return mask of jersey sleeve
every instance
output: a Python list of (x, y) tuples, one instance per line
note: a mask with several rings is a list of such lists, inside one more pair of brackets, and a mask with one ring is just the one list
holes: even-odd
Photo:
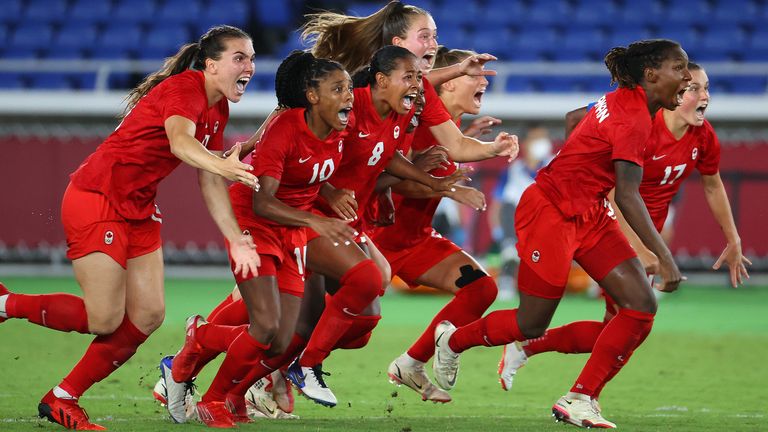
[(425, 103), (422, 112), (419, 117), (419, 124), (428, 127), (438, 125), (452, 119), (431, 83), (426, 78), (422, 78), (423, 83)]
[(191, 74), (183, 76), (166, 86), (161, 97), (157, 99), (160, 104), (159, 110), (163, 122), (174, 115), (178, 115), (197, 123), (204, 111), (207, 110), (207, 100), (199, 82)]
[(264, 175), (280, 180), (282, 176), (286, 158), (290, 155), (292, 144), (291, 134), (292, 127), (285, 121), (279, 121), (272, 121), (264, 132), (253, 153), (251, 163), (254, 168), (253, 174), (258, 177)]
[(711, 125), (707, 122), (705, 127), (707, 128), (704, 137), (705, 142), (702, 146), (702, 154), (697, 163), (696, 168), (702, 175), (714, 175), (719, 171), (719, 167), (721, 148), (718, 137)]
[(645, 147), (652, 132), (652, 125), (649, 119), (643, 122), (644, 116), (635, 116), (616, 121), (608, 124), (609, 129), (607, 135), (612, 146), (612, 160), (622, 160), (630, 162), (642, 167), (644, 158)]

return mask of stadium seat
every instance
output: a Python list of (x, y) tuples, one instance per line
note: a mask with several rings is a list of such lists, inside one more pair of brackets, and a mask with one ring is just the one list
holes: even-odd
[(194, 37), (196, 38), (203, 34), (210, 28), (217, 25), (226, 24), (244, 28), (250, 17), (250, 8), (248, 3), (243, 0), (231, 0), (227, 2), (226, 7), (221, 7), (221, 3), (211, 2), (203, 8), (194, 25), (195, 29)]
[(542, 59), (551, 51), (562, 49), (559, 45), (560, 39), (558, 34), (553, 28), (547, 27), (531, 27), (525, 28), (519, 32), (511, 44), (511, 49), (518, 53), (527, 52), (529, 56), (536, 56), (536, 58)]
[(577, 77), (561, 76), (548, 76), (544, 77), (537, 77), (532, 80), (533, 84), (537, 91), (540, 91), (546, 93), (562, 93), (583, 91), (581, 86)]
[(349, 4), (346, 9), (348, 15), (357, 16), (367, 16), (371, 15), (383, 7), (377, 3), (365, 2), (355, 2)]
[(729, 93), (736, 94), (765, 94), (767, 90), (768, 80), (765, 76), (717, 76), (710, 78), (712, 82), (725, 87)]
[(593, 76), (582, 78), (580, 80), (580, 84), (582, 88), (585, 92), (594, 93), (598, 93), (603, 94), (616, 89), (616, 85), (610, 86), (610, 76), (606, 75), (604, 76)]
[[(308, 48), (303, 45), (300, 39), (300, 36), (298, 32), (291, 32), (289, 35), (287, 40), (279, 47), (275, 53), (276, 57), (281, 60), (286, 57), (294, 50), (304, 50)], [(348, 71), (351, 73), (354, 71)]]
[(529, 7), (525, 16), (521, 17), (522, 22), (526, 22), (532, 27), (544, 25), (566, 25), (571, 23), (574, 11), (568, 2), (564, 0), (541, 0), (533, 3)]
[[(200, 3), (196, 0), (168, 0), (160, 7), (157, 13), (159, 19), (158, 22), (173, 25), (181, 23), (185, 24), (189, 23), (196, 22), (201, 14), (202, 9)], [(219, 3), (219, 7), (227, 7), (225, 4)]]
[(518, 75), (511, 75), (506, 79), (505, 88), (506, 92), (519, 93), (524, 93), (536, 91), (530, 77)]
[(606, 47), (611, 48), (617, 46), (626, 46), (635, 41), (651, 38), (654, 34), (648, 26), (642, 25), (628, 25), (623, 23), (619, 23), (608, 29), (609, 34), (606, 38), (607, 42)]
[(564, 32), (562, 45), (565, 49), (558, 52), (575, 52), (582, 53), (586, 59), (598, 57), (609, 49), (604, 32), (599, 29), (595, 28), (571, 27)]
[(155, 0), (120, 0), (117, 4), (112, 15), (111, 20), (111, 25), (122, 25), (130, 23), (142, 23), (154, 21), (157, 8)]
[(669, 39), (678, 42), (684, 50), (694, 50), (700, 47), (700, 35), (693, 26), (681, 26), (680, 28), (668, 29), (661, 29), (656, 35), (655, 37)]
[(26, 8), (24, 10), (24, 19), (26, 20), (42, 22), (60, 22), (66, 19), (67, 13), (67, 0), (28, 0)]
[(69, 12), (68, 21), (100, 23), (108, 21), (112, 10), (112, 2), (101, 0), (77, 0), (72, 6)]
[(179, 24), (174, 25), (162, 24), (152, 28), (147, 32), (140, 49), (137, 50), (138, 59), (160, 59), (172, 55), (177, 52), (180, 47), (191, 40), (186, 26)]
[(573, 23), (582, 26), (588, 25), (597, 26), (608, 24), (614, 22), (619, 18), (620, 11), (616, 4), (610, 1), (580, 0), (576, 4), (573, 16)]
[(25, 84), (21, 74), (13, 72), (0, 72), (0, 88), (4, 90), (19, 90), (24, 88)]
[(0, 23), (0, 47), (2, 47), (6, 46), (9, 34), (8, 26), (4, 24)]
[(20, 21), (22, 13), (22, 0), (5, 0), (0, 8), (0, 23), (15, 23)]
[(28, 60), (40, 58), (40, 50), (35, 48), (23, 47), (18, 46), (10, 44), (4, 48), (2, 55), (3, 59), (14, 60)]
[(73, 88), (73, 84), (65, 73), (43, 72), (37, 72), (27, 77), (30, 83), (30, 88), (41, 90), (68, 90)]
[(477, 29), (469, 38), (468, 44), (464, 47), (456, 47), (463, 49), (470, 49), (480, 53), (488, 52), (500, 57), (506, 57), (506, 52), (513, 38), (509, 30), (502, 28), (489, 28), (485, 29)]
[(659, 0), (653, 0), (648, 2), (643, 2), (642, 4), (626, 3), (623, 9), (620, 13), (619, 21), (625, 23), (628, 25), (654, 25), (664, 20), (663, 6)]
[(96, 72), (84, 72), (82, 73), (73, 73), (69, 74), (70, 79), (73, 84), (73, 88), (77, 90), (89, 91), (95, 89), (96, 76)]
[(60, 28), (53, 40), (52, 44), (52, 48), (77, 48), (84, 49), (93, 47), (96, 43), (97, 37), (97, 28), (95, 24), (77, 23), (75, 24), (67, 24)]
[(98, 46), (108, 48), (121, 48), (136, 49), (140, 47), (142, 30), (138, 25), (125, 24), (123, 25), (119, 25), (109, 26), (105, 28), (98, 41)]
[(442, 45), (450, 49), (456, 48), (460, 49), (468, 47), (469, 41), (469, 37), (466, 31), (460, 27), (446, 26), (442, 28), (438, 28), (438, 44)]
[(14, 47), (19, 48), (38, 49), (47, 47), (52, 42), (53, 33), (51, 25), (47, 23), (36, 22), (22, 23), (17, 27), (10, 39), (9, 43)]
[(75, 60), (82, 59), (86, 57), (86, 51), (77, 47), (70, 47), (52, 46), (47, 49), (43, 50), (42, 57), (47, 59), (60, 60)]
[(757, 22), (759, 18), (759, 9), (754, 1), (748, 0), (718, 0), (712, 11), (711, 22), (725, 25), (736, 24), (751, 24)]
[(525, 16), (526, 10), (526, 6), (524, 2), (520, 0), (488, 0), (484, 7), (480, 8), (477, 22), (475, 26), (490, 27), (508, 27), (519, 23), (519, 17)]
[(691, 25), (695, 24), (702, 25), (706, 25), (710, 23), (712, 13), (709, 4), (706, 0), (676, 0), (667, 4), (663, 16), (665, 21), (675, 25)]
[(257, 21), (262, 25), (273, 28), (286, 28), (292, 25), (295, 14), (291, 5), (288, 1), (260, 0), (255, 0), (255, 13)]

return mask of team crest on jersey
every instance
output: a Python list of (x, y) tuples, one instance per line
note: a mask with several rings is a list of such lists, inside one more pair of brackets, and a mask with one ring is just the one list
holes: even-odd
[(113, 243), (114, 237), (114, 233), (111, 231), (106, 231), (104, 237), (104, 242), (106, 245), (110, 245)]
[(531, 258), (534, 263), (538, 263), (540, 259), (540, 253), (538, 250), (534, 250), (532, 253)]
[(342, 152), (343, 148), (343, 139), (339, 141), (338, 146), (338, 152)]
[(399, 126), (395, 126), (394, 128), (394, 132), (393, 134), (395, 139), (397, 139), (398, 138), (400, 134), (400, 130)]
[(214, 135), (217, 131), (219, 126), (219, 121), (217, 120), (214, 125), (213, 130)]
[(692, 160), (696, 160), (698, 155), (698, 148), (694, 148), (692, 151)]

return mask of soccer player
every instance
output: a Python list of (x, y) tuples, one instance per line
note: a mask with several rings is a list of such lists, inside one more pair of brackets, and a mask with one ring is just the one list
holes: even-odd
[(61, 331), (97, 334), (83, 357), (65, 379), (45, 395), (38, 407), (40, 416), (72, 430), (104, 430), (102, 426), (90, 422), (86, 413), (78, 404), (78, 398), (94, 384), (102, 380), (131, 358), (137, 349), (162, 322), (164, 316), (162, 251), (160, 235), (161, 214), (155, 204), (158, 183), (183, 162), (199, 169), (199, 182), (208, 210), (227, 240), (235, 272), (244, 276), (256, 273), (259, 261), (252, 238), (240, 231), (233, 213), (224, 179), (241, 182), (246, 190), (258, 189), (258, 183), (249, 166), (240, 162), (234, 152), (229, 158), (222, 158), (223, 133), (228, 120), (228, 103), (240, 100), (253, 73), (254, 50), (249, 35), (233, 26), (219, 26), (211, 29), (195, 43), (187, 44), (165, 62), (162, 69), (150, 75), (129, 94), (126, 112), (120, 125), (72, 175), (62, 203), (62, 218), (75, 276), (83, 291), (83, 297), (64, 294), (29, 295), (10, 293), (0, 284), (0, 318), (24, 318), (33, 323)]
[[(704, 68), (690, 61), (688, 65), (692, 78), (681, 105), (675, 110), (660, 109), (656, 114), (652, 142), (645, 154), (643, 176), (639, 189), (657, 231), (661, 232), (666, 222), (669, 207), (682, 182), (692, 174), (695, 168), (700, 172), (708, 204), (712, 213), (726, 237), (727, 245), (713, 266), (716, 271), (724, 262), (729, 267), (731, 284), (735, 288), (749, 276), (745, 265), (752, 264), (742, 253), (741, 242), (735, 225), (725, 189), (719, 174), (720, 145), (712, 126), (704, 117), (710, 101), (708, 78)], [(578, 353), (591, 352), (597, 338), (607, 322), (616, 314), (616, 304), (606, 295), (606, 312), (604, 321), (580, 321), (547, 330), (540, 338), (506, 345), (499, 370), (501, 386), (505, 391), (510, 389), (517, 370), (524, 365), (531, 356), (545, 352)], [(657, 274), (659, 267), (658, 257), (646, 247), (632, 229), (628, 226), (622, 214), (617, 211), (617, 216), (624, 233), (649, 274)], [(580, 109), (582, 116), (587, 114), (587, 109)], [(599, 390), (592, 396), (597, 400)]]
[(270, 122), (255, 149), (252, 159), (253, 173), (258, 176), (261, 188), (256, 192), (236, 184), (229, 189), (240, 228), (257, 238), (261, 263), (258, 276), (234, 276), (251, 320), (248, 328), (208, 325), (197, 315), (188, 326), (187, 341), (183, 349), (174, 359), (172, 370), (180, 375), (193, 368), (201, 345), (219, 344), (227, 355), (210, 387), (197, 405), (198, 416), (206, 425), (216, 427), (234, 427), (236, 422), (248, 422), (243, 395), (252, 382), (236, 398), (227, 394), (244, 380), (255, 364), (262, 360), (282, 354), (293, 334), (303, 290), (307, 227), (335, 242), (345, 242), (354, 238), (355, 230), (341, 219), (317, 215), (309, 211), (320, 190), (339, 165), (345, 144), (345, 129), (349, 121), (354, 99), (350, 77), (341, 65), (333, 61), (315, 58), (312, 54), (296, 51), (282, 62), (276, 74), (276, 94), (281, 107), (287, 109)]
[[(423, 400), (446, 402), (451, 400), (449, 394), (435, 386), (424, 371), (424, 366), (434, 353), (434, 327), (444, 320), (466, 324), (479, 318), (496, 298), (497, 290), (496, 284), (478, 262), (451, 241), (444, 238), (432, 228), (433, 215), (442, 197), (448, 197), (480, 211), (486, 210), (485, 194), (473, 188), (457, 185), (454, 191), (437, 194), (408, 181), (401, 181), (393, 185), (395, 208), (394, 224), (376, 230), (372, 237), (390, 264), (393, 273), (412, 286), (423, 285), (450, 293), (455, 296), (434, 318), (425, 331), (411, 347), (388, 366), (388, 375), (392, 382), (405, 385), (420, 394)], [(437, 92), (454, 122), (458, 125), (463, 114), (478, 114), (488, 82), (484, 76), (463, 76), (449, 81), (438, 87)], [(437, 54), (436, 67), (444, 67), (454, 65), (473, 55), (470, 51), (441, 49)], [(427, 128), (417, 128), (411, 149), (416, 154), (435, 148), (435, 139)], [(451, 175), (458, 167), (449, 158), (445, 164), (429, 172), (437, 176)]]
[(620, 230), (606, 197), (614, 185), (616, 201), (631, 227), (660, 260), (661, 291), (674, 291), (683, 279), (668, 249), (653, 226), (638, 190), (642, 176), (643, 155), (652, 133), (652, 119), (660, 108), (674, 109), (681, 104), (691, 77), (686, 53), (676, 42), (665, 40), (644, 40), (610, 50), (604, 61), (619, 88), (603, 97), (569, 138), (563, 148), (548, 166), (539, 171), (535, 183), (524, 192), (516, 213), (515, 226), (519, 241), (517, 247), (521, 261), (518, 282), (520, 305), (518, 309), (495, 311), (483, 318), (457, 329), (449, 322), (440, 322), (435, 331), (436, 351), (433, 366), (437, 383), (444, 389), (453, 388), (457, 377), (460, 353), (474, 346), (496, 346), (538, 337), (544, 334), (563, 294), (571, 261), (575, 259), (606, 291), (619, 307), (618, 313), (603, 329), (584, 368), (569, 392), (558, 400), (552, 409), (555, 418), (583, 427), (615, 428), (593, 407), (592, 398), (622, 367), (650, 332), (656, 309), (656, 301), (640, 261)]

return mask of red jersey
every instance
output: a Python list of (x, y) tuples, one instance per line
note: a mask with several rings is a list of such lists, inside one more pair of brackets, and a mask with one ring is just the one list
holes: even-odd
[[(297, 209), (306, 211), (310, 210), (319, 192), (321, 185), (328, 180), (337, 168), (341, 160), (346, 130), (340, 132), (333, 129), (325, 140), (318, 139), (308, 127), (304, 116), (305, 108), (294, 108), (281, 113), (270, 122), (252, 154), (253, 174), (257, 176), (267, 175), (280, 181), (275, 197), (287, 205)], [(234, 211), (240, 224), (251, 226), (256, 224), (278, 226), (277, 222), (255, 215), (252, 209), (252, 189), (239, 183), (235, 183), (230, 188), (230, 194)], [(355, 121), (350, 117), (350, 123)]]
[(656, 228), (659, 232), (663, 227), (671, 201), (680, 188), (683, 181), (696, 169), (703, 175), (714, 175), (719, 171), (720, 147), (719, 141), (710, 123), (705, 120), (703, 125), (699, 127), (690, 126), (680, 141), (676, 139), (665, 125), (663, 114), (663, 110), (659, 110), (655, 118), (652, 138), (653, 144), (649, 146), (645, 154), (643, 178), (640, 188), (640, 192)]
[(561, 150), (549, 164), (540, 170), (535, 180), (547, 198), (567, 217), (574, 217), (582, 214), (605, 198), (610, 190), (615, 186), (615, 173), (613, 164), (614, 160), (623, 160), (642, 166), (645, 147), (651, 137), (653, 124), (644, 90), (639, 86), (634, 89), (620, 88), (603, 96), (572, 133)]
[[(433, 235), (432, 220), (441, 198), (409, 198), (393, 192), (393, 200), (395, 207), (395, 223), (390, 226), (384, 227), (376, 231), (373, 240), (383, 248), (394, 250), (411, 247), (420, 242), (425, 238)], [(424, 151), (438, 143), (428, 128), (418, 127), (414, 133), (412, 148), (416, 152)], [(449, 159), (449, 164), (431, 170), (430, 174), (439, 177), (449, 176), (456, 171), (458, 165)], [(457, 121), (457, 127), (461, 121)]]
[[(413, 114), (413, 109), (408, 115), (401, 115), (393, 111), (385, 118), (381, 119), (373, 104), (370, 87), (354, 88), (355, 102), (353, 106), (354, 122), (350, 122), (347, 127), (349, 131), (346, 141), (346, 149), (336, 174), (330, 183), (335, 187), (354, 191), (358, 207), (358, 219), (354, 225), (361, 232), (364, 212), (374, 190), (377, 178), (391, 160), (396, 150), (403, 150), (407, 128)], [(442, 106), (426, 104), (420, 119), (421, 123), (430, 126), (442, 123), (446, 118), (439, 113)], [(336, 215), (324, 201), (318, 201), (318, 209), (325, 215), (335, 217)]]
[(141, 220), (150, 217), (155, 209), (154, 203), (159, 182), (173, 171), (182, 162), (171, 151), (164, 123), (169, 117), (179, 115), (192, 121), (196, 124), (195, 138), (212, 151), (221, 151), (223, 147), (223, 133), (228, 120), (229, 110), (227, 98), (223, 98), (210, 108), (204, 86), (205, 78), (203, 72), (189, 70), (165, 79), (140, 100), (113, 132), (80, 166), (70, 177), (72, 182), (81, 189), (102, 193), (121, 216), (131, 220)]

